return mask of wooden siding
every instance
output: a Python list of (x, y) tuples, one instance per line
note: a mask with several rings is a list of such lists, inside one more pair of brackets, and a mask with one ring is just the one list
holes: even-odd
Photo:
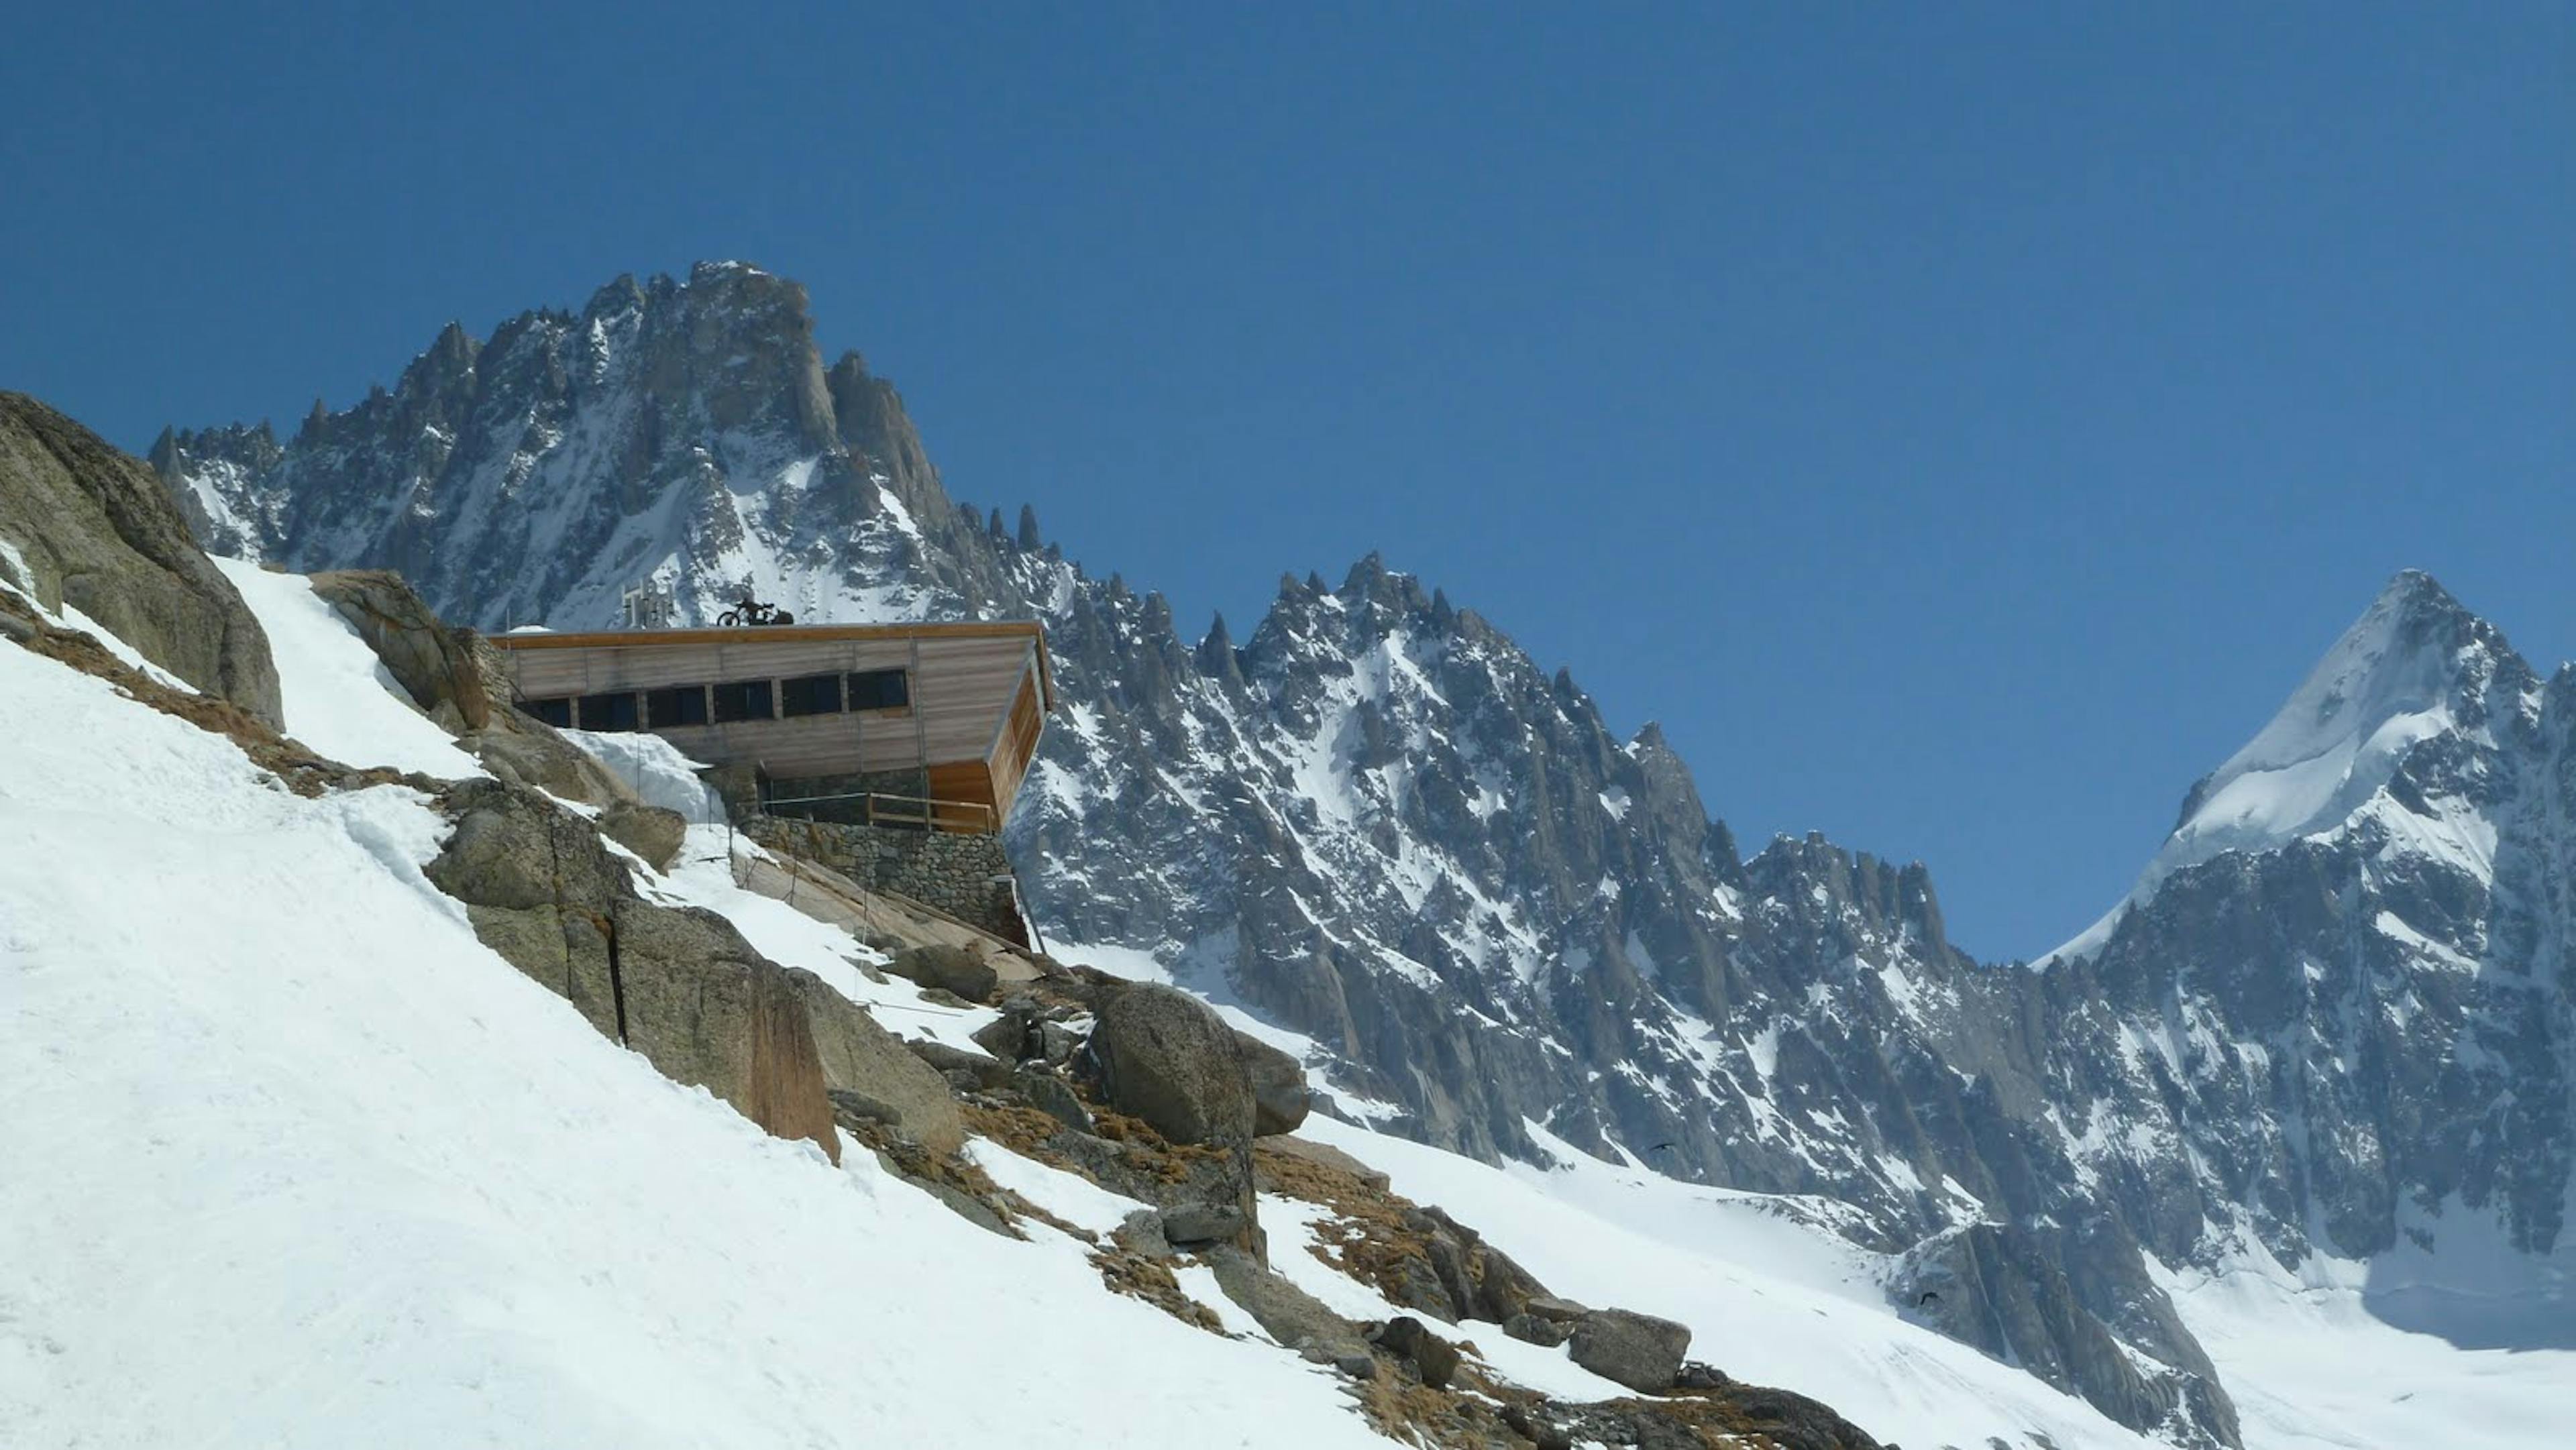
[[(1036, 621), (807, 625), (754, 628), (698, 628), (650, 632), (654, 649), (685, 645), (717, 645), (797, 641), (877, 642), (901, 654), (915, 641), (986, 639), (1020, 639), (1035, 647), (1044, 710), (1051, 713), (1057, 704), (1050, 661), (1044, 649), (1044, 627)], [(586, 632), (539, 632), (485, 636), (491, 643), (513, 654), (540, 654), (552, 651), (626, 647), (640, 638), (635, 631), (590, 631)]]
[(530, 700), (885, 669), (908, 671), (908, 707), (686, 726), (647, 725), (693, 757), (713, 763), (755, 762), (774, 777), (798, 778), (926, 767), (969, 793), (938, 798), (972, 800), (1006, 814), (1051, 701), (1041, 626), (1034, 625), (842, 626), (496, 636), (520, 700)]
[(1037, 747), (1044, 722), (1038, 701), (1042, 693), (1035, 670), (1025, 668), (1010, 710), (1004, 718), (988, 759), (989, 780), (997, 804), (1013, 801)]
[(982, 761), (939, 763), (929, 768), (929, 793), (937, 801), (975, 803), (994, 808), (998, 818), (1001, 803), (996, 797), (993, 778)]

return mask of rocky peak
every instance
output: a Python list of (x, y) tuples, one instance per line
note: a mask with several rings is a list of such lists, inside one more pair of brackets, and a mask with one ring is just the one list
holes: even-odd
[[(2542, 691), (2498, 636), (2422, 575), (2400, 575), (2256, 739), (2196, 791), (2174, 851), (2086, 945), (2032, 971), (1981, 967), (1950, 947), (1930, 873), (1806, 836), (1743, 859), (1659, 729), (1616, 738), (1568, 670), (1545, 671), (1497, 627), (1370, 555), (1335, 588), (1291, 574), (1240, 645), (1221, 624), (1185, 642), (1160, 595), (1085, 570), (947, 497), (895, 390), (853, 353), (822, 369), (797, 288), (729, 266), (604, 288), (582, 315), (527, 313), (481, 346), (450, 446), (403, 434), (363, 405), (282, 449), (245, 430), (173, 435), (161, 472), (223, 528), (301, 566), (396, 566), (445, 612), (476, 623), (601, 624), (636, 577), (669, 582), (690, 619), (745, 579), (805, 619), (1043, 617), (1064, 702), (1009, 828), (1015, 863), (1051, 943), (1151, 954), (1183, 979), (1310, 1037), (1337, 1110), (1474, 1154), (1537, 1157), (1530, 1122), (1587, 1152), (1653, 1154), (1657, 1169), (1754, 1191), (1830, 1195), (1846, 1233), (1893, 1251), (1973, 1222), (2109, 1224), (2106, 1234), (2022, 1234), (2010, 1284), (2059, 1329), (2091, 1315), (2122, 1347), (2068, 1381), (2098, 1405), (2180, 1443), (2228, 1443), (2233, 1422), (2187, 1334), (2139, 1331), (2170, 1312), (2130, 1243), (2178, 1264), (2251, 1221), (2293, 1263), (2312, 1220), (2355, 1255), (2395, 1240), (2402, 1204), (2464, 1193), (2477, 1213), (2509, 1201), (2516, 1243), (2551, 1245), (2566, 1161), (2562, 1031), (2549, 1016), (2570, 930), (2567, 822), (2576, 816), (2576, 673)], [(2031, 1360), (2075, 1342), (2061, 1336), (1997, 1351)]]
[(2196, 860), (2239, 843), (2289, 838), (2341, 816), (2383, 783), (2399, 755), (2414, 742), (2439, 731), (2483, 726), (2499, 687), (2511, 698), (2527, 693), (2531, 673), (2496, 629), (2464, 608), (2428, 574), (2410, 569), (2399, 574), (2333, 645), (2262, 731), (2190, 792), (2175, 832)]
[(2407, 569), (2396, 576), (2326, 652), (2260, 732), (2188, 792), (2171, 833), (2120, 904), (2042, 963), (2096, 951), (2127, 913), (2147, 902), (2175, 875), (2233, 852), (2259, 853), (2346, 831), (2452, 838), (2462, 858), (2481, 854), (2472, 818), (2511, 786), (2495, 769), (2496, 757), (2525, 749), (2539, 722), (2541, 690), (2535, 674), (2494, 626), (2465, 608), (2428, 573)]
[[(908, 509), (921, 516), (934, 512), (943, 500), (937, 474), (893, 384), (868, 373), (863, 357), (846, 351), (827, 373), (826, 381), (842, 441), (866, 462), (869, 472), (883, 476)], [(1023, 520), (1030, 540), (1022, 547), (1034, 547), (1034, 515)]]

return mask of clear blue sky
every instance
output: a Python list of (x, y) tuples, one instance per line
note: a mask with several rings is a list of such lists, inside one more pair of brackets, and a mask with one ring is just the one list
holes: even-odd
[(479, 332), (524, 307), (577, 304), (608, 277), (740, 256), (808, 283), (826, 348), (856, 347), (900, 383), (958, 497), (1036, 507), (1075, 556), (1247, 630), (1282, 570), (1340, 572), (1372, 547), (1498, 621), (1547, 665), (1569, 664), (1621, 730), (1660, 718), (1747, 844), (1793, 829), (1933, 866), (1957, 939), (1985, 956), (2035, 954), (2090, 922), (2153, 850), (2187, 785), (2245, 739), (2394, 569), (2426, 566), (2546, 665), (2576, 649), (2576, 9), (2474, 6), (1276, 6), (1066, 7), (927, 19), (934, 6), (437, 5), (399, 21), (286, 8), (21, 7), (0, 50), (0, 384), (40, 393), (136, 450), (163, 424), (298, 417), (316, 394), (344, 406), (455, 318)]

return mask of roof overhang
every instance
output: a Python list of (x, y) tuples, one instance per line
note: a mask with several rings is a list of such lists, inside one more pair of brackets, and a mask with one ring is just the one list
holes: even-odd
[(512, 651), (602, 648), (638, 649), (666, 646), (951, 638), (1027, 638), (1034, 643), (1044, 706), (1052, 714), (1058, 703), (1043, 623), (1028, 621), (942, 622), (715, 627), (675, 629), (505, 633), (484, 635), (493, 646)]

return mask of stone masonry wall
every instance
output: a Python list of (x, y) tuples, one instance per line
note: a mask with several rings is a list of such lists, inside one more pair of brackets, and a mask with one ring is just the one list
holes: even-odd
[(779, 818), (753, 814), (740, 827), (762, 845), (811, 859), (866, 886), (910, 897), (1010, 941), (1028, 945), (1001, 837)]

